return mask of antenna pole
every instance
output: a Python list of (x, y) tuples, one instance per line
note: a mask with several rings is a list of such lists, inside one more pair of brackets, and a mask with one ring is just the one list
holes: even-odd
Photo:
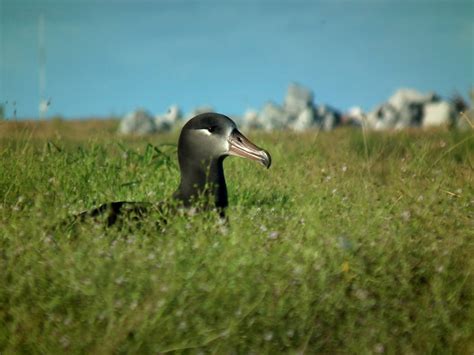
[(38, 20), (38, 41), (39, 79), (39, 118), (43, 120), (45, 116), (48, 109), (48, 103), (45, 98), (46, 80), (46, 60), (45, 37), (45, 18), (43, 13), (40, 13)]

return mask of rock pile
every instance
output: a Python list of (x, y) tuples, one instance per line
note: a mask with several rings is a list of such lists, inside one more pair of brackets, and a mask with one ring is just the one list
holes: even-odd
[(247, 129), (263, 129), (268, 131), (275, 130), (291, 129), (297, 131), (303, 131), (314, 128), (321, 128), (325, 130), (330, 130), (340, 124), (342, 115), (338, 110), (326, 105), (316, 106), (313, 101), (314, 96), (311, 90), (299, 84), (293, 83), (289, 85), (282, 107), (272, 101), (265, 104), (260, 112), (253, 110), (248, 110), (243, 117), (243, 126)]
[(143, 109), (139, 109), (128, 114), (121, 120), (118, 131), (122, 134), (135, 134), (139, 135), (148, 134), (156, 132), (156, 127), (155, 123), (154, 118), (149, 112)]
[(378, 106), (366, 115), (366, 122), (368, 127), (376, 130), (395, 129), (401, 129), (411, 127), (419, 127), (448, 126), (453, 124), (456, 117), (456, 111), (454, 105), (450, 102), (442, 100), (434, 93), (428, 93), (424, 94), (412, 89), (399, 89), (385, 102)]
[(177, 105), (172, 105), (165, 114), (156, 116), (155, 121), (156, 131), (161, 132), (165, 132), (169, 131), (182, 121), (182, 115), (181, 111)]
[[(340, 125), (348, 125), (363, 126), (375, 130), (400, 129), (411, 127), (421, 127), (425, 128), (443, 126), (456, 126), (462, 128), (472, 127), (474, 113), (464, 101), (462, 97), (457, 96), (451, 101), (443, 100), (433, 92), (422, 93), (412, 89), (399, 89), (386, 101), (367, 113), (358, 107), (351, 108), (344, 114), (332, 107), (324, 104), (315, 105), (313, 91), (299, 84), (291, 83), (288, 88), (282, 106), (272, 102), (266, 103), (260, 111), (252, 109), (247, 110), (241, 118), (233, 118), (241, 123), (244, 129), (260, 129), (268, 131), (289, 129), (300, 132), (310, 129), (321, 129), (327, 131), (331, 130)], [(132, 112), (125, 116), (120, 125), (119, 132), (123, 134), (145, 134), (168, 131), (180, 125), (188, 119), (198, 114), (213, 111), (213, 107), (207, 106), (197, 107), (185, 116), (185, 121), (178, 106), (174, 105), (170, 107), (167, 113), (154, 117), (148, 112), (144, 110), (139, 110)], [(474, 91), (471, 99), (474, 103)]]
[(159, 115), (154, 117), (147, 111), (143, 109), (138, 109), (126, 115), (120, 123), (118, 131), (122, 134), (130, 134), (141, 135), (150, 134), (158, 132), (167, 132), (174, 128), (182, 119), (181, 111), (177, 105), (172, 105), (165, 114)]

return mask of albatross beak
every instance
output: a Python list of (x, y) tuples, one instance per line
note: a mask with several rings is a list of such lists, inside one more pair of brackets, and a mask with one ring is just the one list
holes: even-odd
[(260, 148), (247, 139), (245, 136), (236, 129), (234, 129), (228, 138), (229, 148), (228, 154), (230, 155), (237, 156), (254, 160), (259, 162), (267, 168), (269, 168), (271, 164), (271, 157), (269, 153), (263, 149)]

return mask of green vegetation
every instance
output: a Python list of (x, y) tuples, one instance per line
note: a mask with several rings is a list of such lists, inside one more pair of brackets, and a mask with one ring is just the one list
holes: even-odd
[(86, 224), (71, 230), (60, 224), (72, 213), (112, 200), (158, 201), (170, 195), (179, 182), (174, 146), (162, 144), (176, 142), (176, 134), (144, 138), (118, 138), (97, 128), (90, 137), (67, 138), (68, 121), (54, 128), (66, 131), (46, 134), (25, 128), (0, 140), (0, 353), (163, 353), (167, 352), (258, 353), (466, 353), (474, 352), (473, 263), (474, 257), (473, 198), (473, 165), (474, 139), (471, 132), (426, 132), (370, 133), (348, 130), (297, 135), (291, 133), (249, 134), (253, 141), (271, 151), (274, 164), (269, 171), (250, 161), (230, 157), (225, 164), (229, 193), (228, 225), (221, 226), (212, 212), (192, 216), (170, 216), (165, 230), (157, 230), (152, 217), (140, 226), (132, 225), (119, 229)]

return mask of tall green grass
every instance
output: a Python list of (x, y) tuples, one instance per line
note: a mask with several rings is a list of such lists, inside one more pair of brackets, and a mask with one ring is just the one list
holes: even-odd
[(359, 131), (340, 130), (328, 133), (303, 133), (249, 134), (257, 144), (271, 151), (274, 164), (268, 171), (251, 162), (231, 157), (224, 162), (229, 192), (228, 225), (222, 225), (214, 213), (206, 212), (190, 216), (169, 216), (165, 229), (157, 230), (153, 215), (139, 226), (132, 224), (110, 229), (87, 223), (71, 230), (60, 224), (71, 214), (104, 202), (117, 200), (158, 201), (170, 196), (179, 182), (174, 135), (134, 139), (91, 138), (82, 140), (36, 139), (27, 134), (0, 142), (0, 353), (163, 353), (167, 352), (216, 353), (470, 353), (474, 351), (473, 267), (474, 247), (473, 208), (474, 200), (473, 165), (474, 139), (471, 132), (428, 132), (368, 133), (366, 138)]

